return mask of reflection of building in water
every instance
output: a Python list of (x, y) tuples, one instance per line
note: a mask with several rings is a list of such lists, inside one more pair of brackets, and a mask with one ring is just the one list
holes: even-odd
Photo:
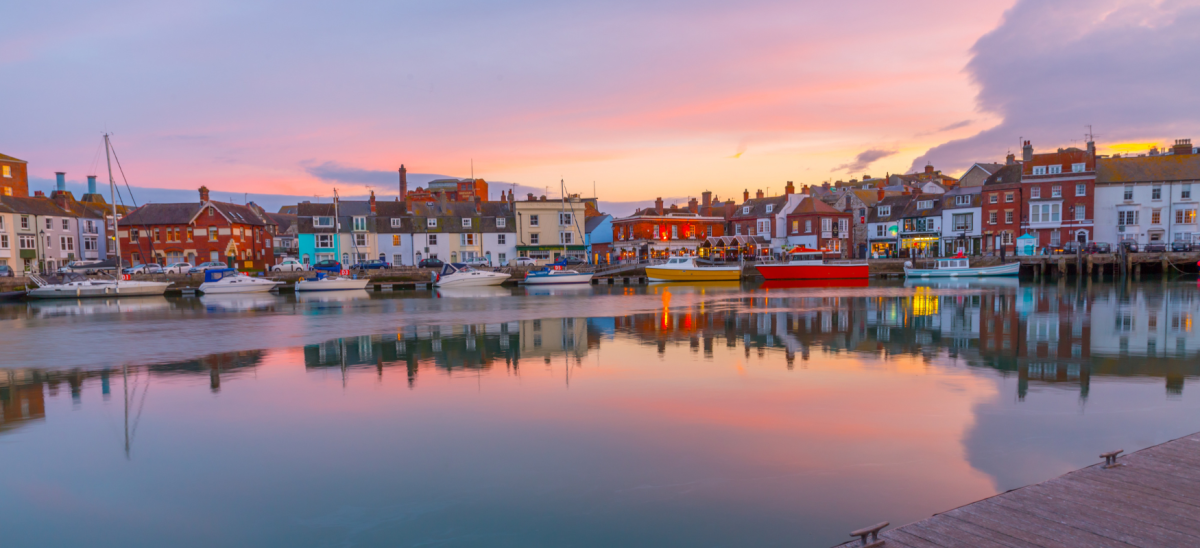
[(28, 421), (45, 419), (44, 382), (39, 377), (41, 372), (34, 370), (8, 370), (0, 372), (0, 433), (13, 429)]
[(1091, 323), (1096, 334), (1090, 341), (1094, 372), (1105, 375), (1156, 376), (1165, 377), (1168, 394), (1178, 394), (1182, 392), (1185, 377), (1200, 375), (1200, 335), (1196, 331), (1195, 320), (1200, 314), (1200, 303), (1195, 290), (1164, 286), (1160, 290), (1143, 286), (1115, 286), (1095, 293), (1092, 298)]
[(1026, 323), (1020, 333), (1018, 359), (1019, 372), (1018, 397), (1024, 399), (1030, 382), (1078, 384), (1081, 398), (1086, 398), (1090, 389), (1092, 332), (1088, 298), (1073, 288), (1069, 289), (1053, 286), (1021, 287), (1017, 292), (1017, 314)]
[(519, 328), (521, 348), (521, 355), (527, 357), (550, 357), (566, 354), (580, 359), (588, 353), (588, 324), (584, 318), (545, 318), (547, 319), (523, 320), (519, 322)]

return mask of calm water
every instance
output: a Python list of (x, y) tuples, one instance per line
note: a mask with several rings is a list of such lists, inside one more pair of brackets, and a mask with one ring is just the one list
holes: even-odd
[(0, 537), (4, 546), (832, 546), (854, 528), (885, 520), (900, 524), (1096, 462), (1103, 450), (1140, 448), (1199, 431), (1200, 292), (1193, 279), (1124, 285), (1065, 282), (804, 288), (722, 285), (583, 288), (579, 290), (324, 295), (315, 299), (276, 296), (35, 303), (0, 306)]

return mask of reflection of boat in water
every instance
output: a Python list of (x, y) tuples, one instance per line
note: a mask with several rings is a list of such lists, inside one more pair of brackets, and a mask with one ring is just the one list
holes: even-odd
[(278, 297), (268, 293), (256, 292), (258, 293), (231, 293), (205, 294), (198, 299), (209, 310), (241, 311), (268, 309), (272, 308), (279, 303)]
[(170, 308), (170, 302), (161, 296), (141, 296), (124, 298), (67, 300), (63, 299), (47, 300), (31, 300), (27, 304), (30, 310), (41, 316), (59, 316), (138, 312), (164, 310)]
[(936, 267), (932, 269), (915, 269), (910, 261), (904, 262), (905, 277), (978, 277), (1015, 276), (1019, 275), (1020, 263), (1015, 262), (988, 267), (970, 267), (968, 258), (961, 253), (954, 257), (936, 259)]
[(478, 286), (499, 286), (511, 276), (509, 274), (497, 272), (478, 270), (462, 263), (445, 263), (441, 272), (436, 276), (435, 286), (440, 288)]
[(466, 298), (497, 297), (512, 296), (512, 290), (496, 285), (488, 286), (462, 286), (440, 287), (436, 288), (437, 296), (445, 298)]
[(535, 296), (578, 295), (590, 295), (593, 289), (590, 283), (579, 283), (581, 284), (559, 285), (532, 285), (524, 287), (526, 295)]
[(368, 278), (357, 279), (346, 277), (329, 277), (323, 272), (318, 272), (316, 279), (312, 279), (302, 278), (296, 281), (294, 286), (296, 292), (341, 291), (345, 291), (364, 290), (369, 282)]
[(791, 251), (787, 262), (778, 263), (758, 264), (755, 267), (766, 280), (816, 280), (839, 279), (861, 279), (865, 281), (869, 275), (869, 267), (865, 261), (828, 261), (824, 258), (827, 251), (797, 247)]
[(722, 291), (740, 291), (742, 287), (741, 281), (692, 281), (688, 282), (657, 282), (649, 286), (653, 289), (663, 288), (673, 291), (684, 291), (693, 290), (698, 292), (715, 290)]
[(663, 264), (646, 267), (646, 273), (649, 280), (653, 282), (694, 281), (736, 281), (741, 279), (741, 266), (699, 266), (694, 257), (673, 257)]
[(347, 290), (339, 290), (296, 293), (296, 298), (298, 302), (309, 303), (339, 302), (345, 302), (357, 300), (369, 300), (372, 296), (364, 289), (351, 289)]
[(198, 291), (205, 294), (261, 293), (268, 292), (275, 288), (280, 283), (275, 281), (261, 278), (253, 278), (233, 269), (210, 269), (205, 271), (205, 281), (198, 287)]
[(1004, 277), (983, 277), (953, 278), (907, 278), (904, 283), (904, 287), (925, 287), (943, 289), (963, 289), (1016, 288), (1020, 286), (1019, 278), (1010, 276)]
[(868, 287), (870, 281), (866, 278), (859, 279), (799, 279), (777, 280), (766, 280), (760, 287), (766, 289), (814, 288), (863, 288)]

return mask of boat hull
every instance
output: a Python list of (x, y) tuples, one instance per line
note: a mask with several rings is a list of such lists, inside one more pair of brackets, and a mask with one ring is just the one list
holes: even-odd
[(364, 290), (371, 280), (368, 279), (323, 279), (325, 280), (302, 281), (295, 282), (295, 291), (300, 292), (327, 291), (345, 291)]
[(1020, 263), (1011, 263), (988, 267), (957, 269), (919, 269), (911, 268), (908, 262), (905, 267), (906, 277), (935, 278), (976, 277), (1009, 276), (1019, 276)]
[(737, 281), (741, 279), (741, 267), (682, 268), (646, 267), (646, 273), (649, 280), (656, 282), (689, 281)]
[(767, 280), (811, 280), (834, 279), (867, 279), (869, 275), (869, 266), (865, 263), (850, 263), (848, 264), (794, 265), (786, 264), (764, 265), (755, 265), (758, 272)]
[(231, 284), (209, 283), (202, 283), (197, 290), (202, 293), (211, 295), (220, 294), (257, 293), (269, 292), (277, 285), (273, 283), (243, 283)]
[(465, 287), (499, 286), (509, 278), (509, 274), (497, 273), (470, 272), (451, 275), (440, 279), (435, 284), (436, 287), (442, 288)]
[(33, 289), (28, 292), (27, 297), (39, 299), (62, 299), (127, 297), (142, 296), (162, 296), (170, 284), (163, 282), (138, 282), (121, 282), (82, 284), (76, 285), (63, 284), (49, 285)]
[(528, 286), (582, 284), (590, 284), (593, 277), (592, 273), (581, 273), (579, 274), (538, 275), (537, 276), (529, 275), (523, 280), (523, 284)]

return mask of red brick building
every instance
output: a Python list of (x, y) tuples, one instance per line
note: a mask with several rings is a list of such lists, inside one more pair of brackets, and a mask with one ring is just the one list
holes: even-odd
[(1021, 166), (1010, 154), (1008, 163), (986, 179), (982, 187), (982, 205), (981, 209), (982, 223), (983, 250), (998, 253), (1002, 247), (1010, 255), (1015, 252), (1015, 241), (1020, 235), (1022, 214), (1024, 210)]
[(253, 204), (245, 205), (211, 201), (207, 187), (200, 187), (200, 201), (196, 203), (177, 203), (147, 204), (131, 211), (120, 220), (118, 234), (123, 262), (127, 264), (189, 262), (193, 264), (212, 261), (230, 264), (242, 270), (263, 270), (274, 264), (273, 239), (276, 224), (266, 212)]
[(25, 197), (29, 197), (27, 166), (27, 162), (4, 154), (0, 154), (0, 195), (6, 196)]
[(1071, 240), (1087, 243), (1094, 235), (1095, 152), (1094, 143), (1089, 140), (1087, 151), (1076, 148), (1059, 149), (1055, 152), (1035, 154), (1029, 141), (1024, 141), (1021, 186), (1025, 200), (1025, 207), (1021, 224), (1022, 232), (1032, 234), (1036, 237), (1035, 248), (1054, 247)]
[[(477, 197), (482, 201), (489, 201), (489, 185), (484, 179), (439, 179), (431, 181), (427, 184), (427, 188), (418, 187), (414, 190), (408, 190), (407, 173), (406, 167), (402, 165), (399, 169), (399, 195), (409, 201), (420, 202), (438, 201), (440, 196), (444, 197), (447, 202), (473, 202)], [(501, 198), (503, 201), (503, 190)]]
[[(691, 200), (687, 208), (681, 208), (675, 205), (665, 209), (662, 198), (658, 198), (653, 208), (640, 209), (628, 217), (613, 220), (613, 248), (618, 258), (627, 259), (647, 256), (652, 257), (663, 257), (669, 255), (694, 255), (706, 238), (725, 236), (725, 217), (701, 215), (701, 207), (695, 199)], [(703, 209), (711, 211), (711, 203)]]
[(802, 245), (816, 249), (824, 249), (849, 253), (851, 232), (850, 228), (852, 213), (840, 211), (820, 200), (807, 196), (786, 217), (787, 244)]

